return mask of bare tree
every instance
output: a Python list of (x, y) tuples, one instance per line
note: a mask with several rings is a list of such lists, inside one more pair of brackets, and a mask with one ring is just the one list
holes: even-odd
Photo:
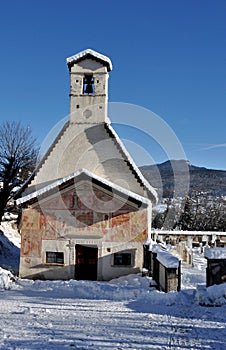
[(16, 187), (20, 186), (28, 177), (34, 169), (36, 161), (37, 153), (35, 145), (36, 140), (32, 135), (32, 131), (28, 126), (24, 127), (20, 123), (5, 121), (0, 126), (0, 223), (8, 202), (13, 197)]

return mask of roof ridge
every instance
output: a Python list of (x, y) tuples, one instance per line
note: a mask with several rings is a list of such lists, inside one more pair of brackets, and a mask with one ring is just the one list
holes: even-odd
[(126, 148), (123, 142), (122, 142), (114, 128), (110, 125), (110, 121), (109, 119), (109, 123), (105, 123), (105, 126), (110, 132), (112, 134), (121, 150), (122, 154), (130, 165), (134, 171), (138, 178), (142, 184), (154, 198), (156, 202), (158, 197), (157, 194), (157, 192), (146, 179), (141, 172), (135, 163), (132, 157)]
[(82, 174), (84, 174), (89, 177), (102, 183), (126, 195), (146, 204), (148, 204), (148, 199), (132, 191), (124, 189), (124, 188), (114, 183), (95, 174), (84, 168), (82, 168), (73, 173), (55, 181), (48, 185), (23, 197), (18, 199), (17, 200), (17, 204), (21, 204), (31, 200), (46, 193), (59, 186)]
[(37, 168), (34, 170), (39, 171), (42, 166), (47, 159), (54, 148), (55, 146), (61, 138), (68, 127), (70, 123), (69, 119), (63, 126), (57, 135), (42, 158), (37, 167)]
[(67, 58), (66, 61), (68, 65), (69, 65), (80, 60), (84, 57), (88, 55), (94, 56), (96, 58), (102, 61), (107, 63), (108, 65), (108, 71), (111, 71), (112, 69), (112, 63), (109, 57), (106, 56), (92, 49), (86, 49), (72, 56)]
[(41, 159), (37, 166), (28, 178), (24, 183), (22, 187), (17, 191), (14, 197), (14, 199), (18, 198), (28, 186), (33, 181), (35, 177), (41, 169), (43, 165), (51, 153), (55, 146), (61, 138), (64, 133), (68, 127), (70, 123), (71, 122), (67, 121), (65, 123), (53, 141)]

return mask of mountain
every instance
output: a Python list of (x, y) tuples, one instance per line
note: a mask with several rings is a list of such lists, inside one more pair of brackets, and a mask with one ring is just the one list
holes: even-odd
[(187, 183), (189, 187), (189, 195), (192, 197), (198, 193), (203, 193), (203, 194), (215, 197), (220, 196), (226, 196), (226, 171), (220, 170), (209, 169), (192, 165), (190, 162), (183, 160), (171, 160), (160, 164), (144, 166), (139, 168), (147, 180), (156, 188), (158, 193), (165, 197), (172, 197), (176, 183), (178, 196), (183, 193)]

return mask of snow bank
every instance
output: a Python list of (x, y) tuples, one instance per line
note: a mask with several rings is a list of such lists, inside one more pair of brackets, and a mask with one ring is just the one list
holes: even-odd
[(204, 254), (205, 258), (212, 259), (226, 259), (226, 248), (205, 248)]
[(13, 289), (25, 289), (31, 293), (38, 293), (45, 294), (45, 296), (52, 298), (73, 298), (99, 300), (110, 300), (119, 301), (130, 300), (138, 297), (143, 297), (149, 289), (150, 282), (150, 278), (141, 276), (141, 274), (134, 274), (111, 280), (110, 282), (87, 281), (83, 280), (79, 281), (75, 280), (63, 281), (43, 281), (37, 280), (35, 281), (18, 279)]
[(0, 288), (5, 289), (10, 289), (15, 281), (15, 279), (11, 272), (0, 267)]
[(25, 280), (18, 279), (16, 283), (13, 285), (13, 289), (25, 290), (27, 294), (31, 296), (34, 294), (35, 296), (39, 295), (44, 298), (54, 298), (61, 299), (65, 298), (80, 299), (103, 300), (122, 301), (122, 302), (127, 301), (130, 302), (135, 301), (145, 306), (147, 313), (150, 305), (163, 305), (170, 306), (175, 304), (186, 305), (191, 303), (191, 297), (189, 293), (174, 292), (166, 293), (157, 290), (153, 287), (150, 286), (152, 279), (148, 277), (142, 277), (141, 274), (132, 274), (130, 275), (114, 279), (108, 282), (84, 281), (71, 280), (69, 281), (42, 281), (38, 280), (34, 281), (30, 280)]
[(202, 287), (197, 287), (195, 298), (195, 302), (202, 306), (219, 306), (226, 305), (226, 284), (224, 283), (225, 284), (215, 285), (211, 286), (207, 288), (200, 286)]
[(10, 242), (14, 244), (16, 247), (20, 248), (21, 242), (21, 236), (18, 232), (18, 230), (14, 227), (16, 227), (14, 219), (9, 221), (2, 221), (2, 222), (0, 226), (0, 231), (2, 231), (3, 232), (5, 237), (7, 237)]
[(153, 287), (150, 287), (152, 279), (148, 277), (143, 277), (139, 274), (129, 275), (112, 280), (109, 282), (83, 281), (72, 280), (68, 281), (47, 281), (19, 279), (15, 280), (13, 275), (8, 271), (0, 268), (0, 289), (8, 289), (19, 290), (23, 293), (24, 292), (32, 298), (33, 295), (37, 297), (52, 299), (52, 298), (61, 299), (84, 299), (99, 300), (126, 301), (131, 303), (136, 301), (145, 312), (149, 312), (153, 305), (170, 306), (187, 305), (198, 304), (202, 306), (221, 306), (226, 305), (226, 284), (216, 285), (206, 288), (203, 286), (199, 286), (195, 289), (184, 290), (179, 292), (173, 292), (165, 293), (157, 290)]
[(69, 281), (39, 281), (25, 280), (18, 279), (13, 285), (11, 281), (11, 288), (23, 291), (24, 289), (32, 298), (32, 295), (49, 298), (65, 299), (69, 298), (76, 299), (106, 300), (119, 301), (126, 301), (131, 302), (136, 301), (145, 312), (150, 312), (147, 310), (151, 309), (152, 305), (171, 306), (198, 304), (202, 306), (217, 306), (226, 305), (226, 284), (212, 286), (207, 289), (204, 285), (200, 285), (195, 289), (183, 290), (179, 292), (173, 292), (165, 293), (157, 290), (153, 287), (150, 287), (152, 279), (148, 277), (142, 277), (141, 274), (133, 274), (115, 279), (108, 282), (84, 281), (71, 280)]
[(20, 254), (19, 245), (20, 237), (17, 231), (18, 230), (13, 229), (12, 224), (12, 222), (3, 223), (2, 221), (2, 225), (0, 227), (0, 265), (1, 267), (12, 271), (17, 274), (19, 270), (19, 258)]

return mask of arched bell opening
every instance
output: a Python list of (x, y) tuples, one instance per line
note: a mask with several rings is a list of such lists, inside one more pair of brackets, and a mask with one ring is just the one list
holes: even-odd
[(85, 75), (83, 79), (83, 94), (88, 95), (93, 95), (94, 93), (94, 80), (93, 75)]

